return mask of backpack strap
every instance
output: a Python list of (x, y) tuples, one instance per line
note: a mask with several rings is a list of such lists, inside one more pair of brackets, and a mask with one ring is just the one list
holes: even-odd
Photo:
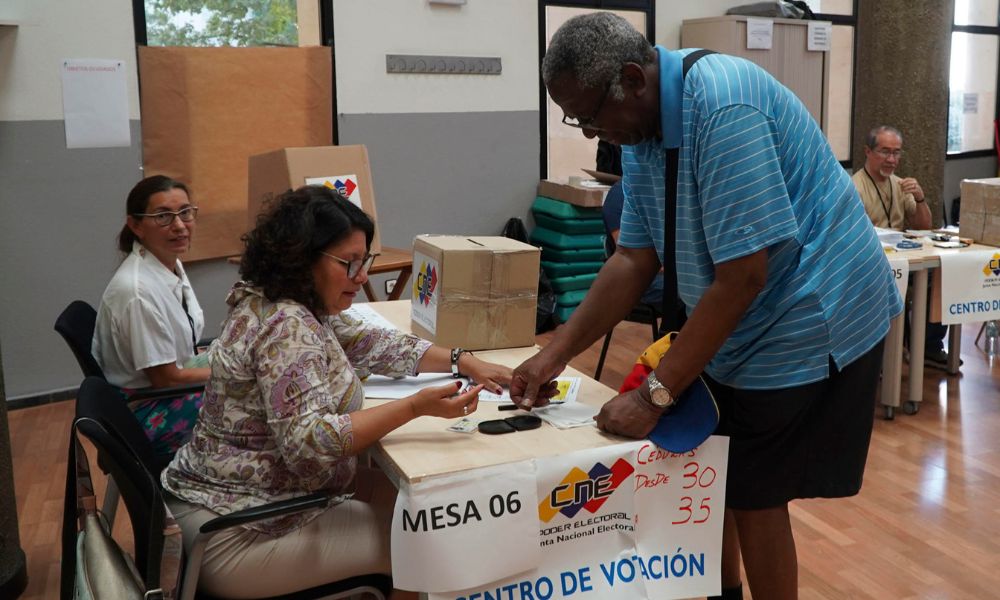
[[(664, 277), (662, 309), (661, 333), (679, 330), (686, 320), (686, 312), (679, 298), (676, 265), (676, 221), (679, 148), (667, 148), (666, 153), (665, 174), (665, 197), (663, 263)], [(704, 56), (716, 53), (712, 50), (700, 49), (686, 55), (683, 60), (682, 81), (694, 63)]]

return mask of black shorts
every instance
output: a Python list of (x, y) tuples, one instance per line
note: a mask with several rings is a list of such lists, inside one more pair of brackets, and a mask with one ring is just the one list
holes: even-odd
[(715, 433), (730, 437), (726, 501), (727, 508), (751, 510), (780, 506), (794, 499), (819, 497), (828, 498), (852, 496), (860, 491), (873, 425), (876, 392), (883, 354), (883, 342), (879, 342), (875, 347), (840, 371), (830, 362), (830, 377), (822, 381), (792, 388), (773, 390), (740, 390), (719, 383), (704, 376), (720, 408), (720, 424)]

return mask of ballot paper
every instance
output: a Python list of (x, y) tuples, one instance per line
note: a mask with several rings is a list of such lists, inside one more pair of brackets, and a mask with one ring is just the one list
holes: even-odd
[(399, 329), (386, 319), (366, 303), (354, 304), (343, 312), (361, 321), (366, 324), (389, 329)]
[(560, 429), (564, 429), (594, 425), (594, 416), (598, 413), (598, 408), (580, 402), (564, 402), (563, 404), (534, 408), (531, 413), (553, 426)]
[[(559, 391), (557, 395), (549, 400), (553, 401), (575, 402), (581, 382), (581, 378), (577, 377), (560, 377), (555, 380), (557, 383)], [(509, 390), (505, 389), (502, 394), (498, 394), (486, 391), (482, 391), (479, 396), (479, 401), (492, 402), (512, 402), (510, 395)]]

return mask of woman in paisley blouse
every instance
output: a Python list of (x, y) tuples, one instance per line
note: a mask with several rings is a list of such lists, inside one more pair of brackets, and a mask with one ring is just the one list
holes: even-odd
[[(338, 498), (328, 509), (245, 526), (216, 536), (207, 548), (198, 588), (213, 595), (235, 598), (278, 595), (361, 574), (390, 572), (389, 532), (396, 491), (381, 472), (357, 465), (357, 455), (389, 432), (419, 416), (457, 418), (476, 410), (480, 389), (499, 390), (510, 382), (511, 369), (460, 353), (458, 370), (480, 384), (461, 394), (455, 384), (429, 388), (397, 401), (362, 410), (362, 379), (371, 373), (392, 376), (451, 371), (451, 351), (407, 334), (362, 323), (342, 311), (350, 307), (367, 278), (374, 225), (366, 214), (336, 192), (316, 185), (285, 193), (244, 238), (241, 278), (226, 299), (231, 309), (211, 355), (211, 373), (191, 442), (182, 447), (162, 476), (163, 486), (177, 498), (168, 500), (189, 541), (202, 523), (216, 516), (320, 490), (331, 490)], [(393, 598), (417, 597), (397, 590)]]

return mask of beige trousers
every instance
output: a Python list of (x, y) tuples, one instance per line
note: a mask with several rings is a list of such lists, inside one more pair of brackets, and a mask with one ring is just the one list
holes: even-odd
[[(397, 491), (381, 471), (359, 467), (356, 478), (357, 490), (353, 498), (333, 506), (301, 528), (277, 537), (239, 527), (217, 534), (207, 545), (197, 589), (211, 595), (237, 599), (280, 595), (359, 575), (375, 573), (390, 574), (390, 528)], [(168, 495), (168, 503), (183, 531), (186, 549), (189, 550), (200, 526), (219, 515), (198, 505), (185, 502)]]

